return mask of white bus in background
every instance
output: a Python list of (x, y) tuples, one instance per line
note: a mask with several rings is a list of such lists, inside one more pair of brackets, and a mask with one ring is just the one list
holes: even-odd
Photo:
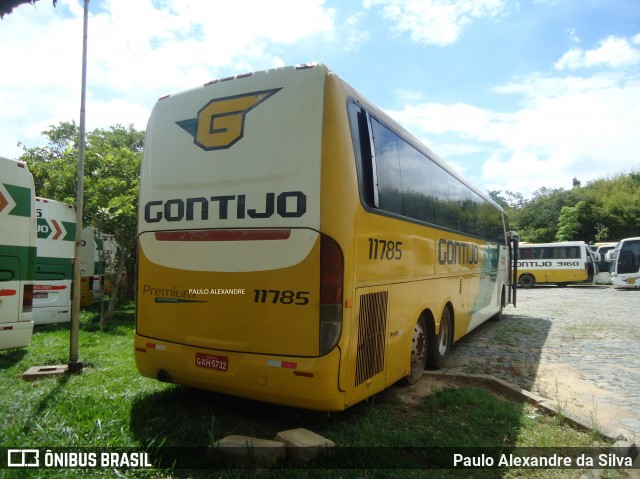
[(621, 240), (616, 246), (614, 250), (610, 251), (608, 255), (612, 262), (611, 269), (611, 282), (615, 288), (640, 288), (640, 237), (634, 237)]
[(75, 253), (76, 210), (72, 205), (49, 199), (36, 197), (37, 237), (36, 283), (34, 287), (33, 318), (35, 324), (45, 324), (71, 322), (71, 306), (73, 271), (73, 260)]
[(115, 272), (114, 263), (117, 249), (117, 245), (113, 236), (96, 231), (94, 233), (94, 274), (92, 280), (92, 288), (94, 300), (101, 300), (104, 294), (110, 294), (113, 288), (113, 277)]
[(91, 306), (94, 300), (93, 287), (93, 283), (95, 254), (94, 231), (93, 226), (88, 226), (83, 228), (81, 236), (82, 243), (80, 257), (81, 294), (80, 307), (86, 307)]
[(535, 285), (549, 283), (564, 286), (568, 284), (589, 282), (593, 280), (596, 266), (590, 248), (582, 241), (568, 241), (553, 243), (520, 243), (517, 262), (519, 287), (531, 288)]
[(603, 242), (599, 243), (595, 243), (593, 251), (596, 256), (597, 268), (597, 272), (594, 276), (594, 284), (611, 284), (611, 279), (610, 270), (611, 264), (607, 259), (607, 253), (615, 248), (617, 244), (616, 242)]
[(26, 164), (0, 157), (0, 350), (24, 347), (30, 343), (34, 324), (32, 319), (33, 287), (36, 265), (36, 228), (35, 191), (33, 178)]

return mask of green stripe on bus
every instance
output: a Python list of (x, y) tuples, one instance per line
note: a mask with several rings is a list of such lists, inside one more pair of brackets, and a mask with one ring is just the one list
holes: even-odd
[(36, 262), (36, 280), (72, 280), (73, 276), (73, 258), (67, 258), (43, 257), (37, 257)]
[(65, 229), (66, 233), (66, 235), (62, 238), (64, 242), (65, 241), (75, 241), (76, 229), (76, 223), (74, 222), (70, 222), (62, 221), (62, 224)]
[(100, 261), (95, 261), (94, 264), (94, 274), (98, 275), (102, 275), (105, 274), (105, 264)]
[[(35, 279), (36, 261), (37, 248), (35, 247), (0, 245), (0, 269), (8, 268), (12, 276), (11, 279), (21, 281)], [(17, 258), (19, 266), (14, 266)]]
[(189, 300), (173, 298), (161, 297), (156, 297), (154, 300), (155, 303), (160, 304), (166, 304), (189, 303), (205, 303), (208, 301), (198, 300)]
[(9, 213), (9, 215), (27, 217), (31, 217), (31, 211), (32, 207), (31, 203), (32, 199), (32, 191), (30, 188), (7, 184), (4, 184), (9, 194), (15, 202), (15, 206)]

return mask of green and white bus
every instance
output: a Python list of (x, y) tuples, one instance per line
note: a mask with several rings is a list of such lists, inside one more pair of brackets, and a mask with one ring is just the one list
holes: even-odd
[(44, 324), (70, 322), (71, 318), (71, 297), (73, 274), (73, 262), (75, 251), (76, 212), (72, 205), (49, 199), (36, 197), (37, 237), (36, 283), (34, 287), (33, 319), (35, 324)]
[(34, 325), (32, 317), (33, 291), (36, 263), (36, 230), (35, 191), (33, 178), (26, 164), (0, 157), (0, 350), (17, 348), (27, 346), (30, 341)]

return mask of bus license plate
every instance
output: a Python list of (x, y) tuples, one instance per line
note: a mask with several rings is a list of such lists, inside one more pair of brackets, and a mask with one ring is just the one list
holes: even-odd
[(203, 368), (226, 372), (228, 369), (229, 359), (225, 356), (221, 356), (213, 355), (202, 353), (196, 353), (195, 362), (196, 366)]

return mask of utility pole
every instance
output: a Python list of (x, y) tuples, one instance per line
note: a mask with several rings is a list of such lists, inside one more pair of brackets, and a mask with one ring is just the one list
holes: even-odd
[(84, 364), (79, 360), (79, 334), (81, 287), (81, 257), (82, 235), (84, 173), (85, 135), (86, 76), (87, 64), (87, 40), (88, 20), (89, 0), (84, 0), (83, 46), (81, 100), (79, 136), (78, 182), (77, 187), (76, 220), (75, 254), (73, 274), (73, 296), (70, 335), (70, 352), (67, 373), (81, 373)]

